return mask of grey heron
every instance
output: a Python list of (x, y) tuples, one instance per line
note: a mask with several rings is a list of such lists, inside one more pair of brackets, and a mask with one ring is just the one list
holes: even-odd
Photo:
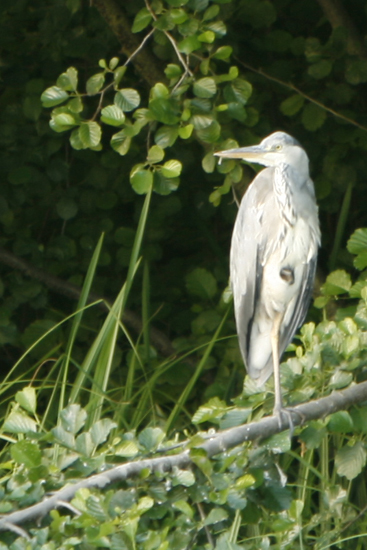
[(230, 256), (230, 278), (234, 300), (235, 316), (240, 348), (249, 376), (261, 385), (274, 373), (274, 387), (275, 393), (274, 412), (281, 426), (284, 411), (281, 391), (279, 361), (284, 351), (292, 339), (297, 329), (303, 322), (308, 310), (313, 287), (320, 236), (319, 222), (313, 182), (310, 178), (308, 156), (297, 140), (283, 132), (276, 132), (265, 138), (259, 145), (226, 150), (214, 154), (222, 159), (240, 159), (266, 166), (253, 180), (241, 201), (233, 231)]

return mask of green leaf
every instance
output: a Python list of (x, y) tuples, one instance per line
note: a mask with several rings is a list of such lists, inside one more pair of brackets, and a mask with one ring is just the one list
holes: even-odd
[(69, 98), (69, 94), (61, 88), (57, 86), (53, 86), (48, 88), (42, 93), (41, 98), (42, 103), (44, 107), (52, 107), (58, 105), (62, 103)]
[(101, 136), (101, 127), (97, 122), (89, 121), (81, 123), (79, 130), (79, 135), (82, 142), (85, 148), (95, 147), (100, 144)]
[(140, 102), (140, 96), (138, 92), (134, 89), (129, 88), (125, 88), (118, 91), (115, 95), (114, 102), (122, 111), (127, 112), (131, 111), (139, 106)]
[(338, 450), (336, 454), (335, 461), (337, 472), (340, 476), (344, 476), (349, 480), (356, 478), (361, 472), (366, 463), (366, 451), (361, 441), (357, 441), (353, 446), (345, 446)]
[(200, 139), (205, 142), (211, 144), (216, 142), (220, 138), (221, 132), (221, 127), (217, 121), (214, 121), (206, 128), (196, 130), (199, 138)]
[(109, 69), (113, 71), (117, 66), (119, 62), (119, 58), (118, 57), (114, 57), (110, 60), (109, 65)]
[(34, 388), (29, 386), (22, 390), (17, 392), (15, 396), (15, 401), (24, 409), (28, 412), (35, 414), (36, 410), (37, 403), (36, 396), (36, 392)]
[(71, 219), (76, 216), (78, 210), (78, 206), (74, 199), (66, 197), (62, 197), (56, 204), (56, 210), (59, 217), (66, 221)]
[(305, 128), (310, 131), (314, 131), (320, 128), (324, 124), (327, 115), (325, 109), (323, 109), (319, 106), (313, 103), (308, 103), (304, 108), (302, 114), (302, 122)]
[(194, 94), (198, 97), (204, 98), (208, 98), (213, 97), (216, 93), (217, 89), (216, 84), (213, 78), (209, 77), (205, 77), (194, 82), (193, 89)]
[(203, 472), (206, 477), (210, 478), (213, 472), (213, 467), (211, 462), (209, 459), (205, 450), (200, 448), (195, 447), (190, 450), (190, 457), (193, 463)]
[(78, 82), (78, 71), (73, 67), (69, 67), (66, 72), (61, 74), (57, 80), (57, 86), (62, 89), (66, 91), (75, 91), (77, 90)]
[(214, 277), (210, 272), (203, 268), (197, 268), (192, 271), (186, 276), (186, 287), (188, 292), (194, 296), (199, 297), (205, 300), (214, 298), (218, 291), (216, 279)]
[(350, 253), (357, 255), (353, 262), (356, 268), (361, 271), (367, 267), (367, 228), (362, 228), (356, 230), (352, 235), (349, 240), (347, 244), (347, 248)]
[(206, 28), (214, 32), (217, 37), (217, 38), (221, 38), (226, 35), (227, 31), (226, 24), (222, 21), (215, 21), (206, 24)]
[(237, 510), (242, 510), (246, 507), (247, 503), (247, 499), (243, 496), (243, 493), (232, 489), (228, 494), (227, 501), (230, 508)]
[(157, 145), (153, 145), (155, 146), (150, 147), (147, 157), (147, 162), (151, 163), (152, 164), (162, 161), (165, 155), (165, 153), (164, 149)]
[(210, 44), (214, 42), (216, 38), (216, 36), (214, 32), (209, 30), (202, 33), (198, 36), (198, 40), (201, 42)]
[(256, 481), (255, 477), (253, 475), (249, 474), (245, 474), (245, 475), (238, 478), (235, 485), (237, 489), (243, 490), (254, 485), (255, 485)]
[(222, 60), (226, 60), (231, 56), (233, 52), (233, 48), (230, 46), (221, 46), (223, 47), (219, 47), (213, 55), (213, 58)]
[(3, 426), (3, 431), (16, 434), (32, 432), (37, 432), (37, 425), (35, 421), (23, 412), (13, 410), (5, 420)]
[(194, 510), (193, 509), (186, 501), (182, 500), (178, 500), (171, 503), (173, 508), (178, 510), (190, 518), (193, 518), (194, 514)]
[(191, 137), (194, 127), (192, 124), (188, 124), (185, 126), (179, 127), (178, 132), (179, 137), (182, 139), (187, 139)]
[(153, 182), (153, 175), (151, 171), (144, 169), (144, 165), (140, 164), (134, 166), (130, 173), (130, 182), (132, 186), (136, 193), (141, 194), (146, 194), (151, 190)]
[(352, 285), (350, 275), (346, 271), (342, 270), (336, 270), (328, 275), (326, 281), (320, 290), (327, 296), (333, 296), (343, 294), (349, 292)]
[(162, 429), (158, 428), (153, 428), (149, 427), (140, 432), (138, 437), (139, 443), (144, 446), (147, 451), (152, 451), (156, 450), (165, 437), (165, 434)]
[(352, 432), (354, 427), (353, 426), (353, 422), (351, 417), (347, 411), (338, 411), (330, 416), (327, 426), (329, 431), (335, 433), (345, 433)]
[(81, 454), (85, 457), (90, 457), (92, 454), (95, 447), (92, 440), (91, 434), (88, 432), (83, 432), (76, 437), (75, 445), (75, 449), (77, 452)]
[(213, 19), (218, 15), (220, 11), (220, 7), (216, 4), (212, 4), (204, 13), (202, 19), (202, 21), (207, 21)]
[(131, 143), (131, 137), (128, 136), (125, 130), (126, 129), (124, 129), (119, 132), (113, 135), (110, 142), (112, 148), (121, 155), (125, 155), (128, 151), (130, 147)]
[(102, 88), (105, 82), (105, 73), (97, 73), (88, 79), (86, 85), (87, 94), (90, 95), (94, 95), (98, 93)]
[(125, 120), (125, 116), (122, 110), (116, 105), (110, 105), (102, 109), (101, 114), (101, 121), (112, 126), (119, 126), (123, 124)]
[(241, 78), (237, 78), (231, 82), (230, 86), (235, 99), (235, 100), (244, 105), (246, 104), (252, 93), (252, 85), (248, 82)]
[(79, 130), (79, 128), (78, 128), (74, 130), (73, 131), (70, 136), (70, 143), (72, 147), (76, 150), (80, 150), (85, 149), (85, 147), (80, 137)]
[(148, 9), (144, 7), (137, 13), (134, 19), (132, 27), (132, 32), (135, 33), (139, 32), (148, 26), (152, 19), (152, 17), (151, 13)]
[(313, 421), (300, 433), (299, 437), (305, 444), (307, 449), (313, 449), (318, 448), (321, 444), (323, 438), (327, 436), (327, 431), (323, 424), (319, 421)]
[(309, 67), (307, 72), (311, 76), (316, 79), (320, 79), (324, 78), (330, 74), (332, 70), (333, 65), (331, 61), (329, 60), (321, 60), (315, 63), (314, 63)]
[(195, 484), (195, 477), (193, 473), (189, 470), (181, 470), (176, 467), (173, 468), (172, 477), (172, 485), (175, 486), (182, 485), (186, 487), (189, 487)]
[(157, 193), (161, 195), (167, 195), (177, 190), (180, 182), (179, 178), (175, 177), (166, 177), (162, 174), (162, 170), (157, 170), (154, 174), (153, 190)]
[(176, 64), (168, 64), (164, 71), (167, 78), (171, 79), (175, 79), (179, 78), (182, 74), (182, 70), (180, 66)]
[(202, 166), (203, 170), (207, 173), (213, 173), (215, 169), (216, 163), (217, 161), (212, 152), (210, 152), (206, 154), (202, 160)]
[(155, 143), (164, 149), (172, 146), (175, 142), (178, 136), (178, 130), (177, 126), (163, 126), (159, 128), (155, 134), (154, 139)]
[(280, 108), (281, 112), (285, 115), (288, 116), (292, 116), (294, 115), (303, 107), (304, 103), (304, 99), (301, 95), (297, 94), (294, 94), (289, 97), (281, 103)]
[(22, 440), (12, 445), (10, 449), (11, 456), (16, 463), (25, 465), (28, 468), (38, 467), (41, 463), (41, 459), (42, 455), (38, 445), (28, 440)]
[(129, 440), (125, 440), (119, 444), (114, 453), (116, 456), (120, 456), (128, 458), (135, 456), (141, 451), (136, 443), (136, 442)]
[(53, 110), (51, 115), (50, 126), (54, 131), (60, 133), (69, 130), (78, 124), (77, 119), (77, 115), (72, 113), (67, 107), (61, 107)]
[(90, 430), (90, 434), (93, 442), (96, 446), (104, 443), (107, 439), (112, 429), (116, 428), (117, 424), (113, 421), (108, 418), (104, 418), (94, 423)]
[(163, 166), (161, 171), (163, 176), (167, 178), (173, 178), (178, 177), (181, 173), (182, 169), (182, 165), (180, 161), (176, 160), (170, 160), (165, 162)]
[(284, 453), (290, 450), (291, 439), (289, 436), (289, 431), (287, 430), (280, 433), (274, 435), (265, 440), (263, 444), (266, 448), (270, 450), (275, 454), (279, 454)]
[(177, 46), (179, 51), (189, 56), (192, 52), (201, 48), (202, 44), (196, 35), (192, 35), (185, 38), (181, 41), (179, 42)]
[(85, 410), (81, 408), (79, 404), (72, 404), (67, 407), (61, 411), (60, 416), (62, 426), (65, 431), (69, 433), (75, 434), (80, 431), (83, 426), (84, 426), (87, 419), (87, 414)]
[(170, 98), (161, 97), (153, 99), (149, 103), (149, 109), (154, 118), (158, 121), (164, 124), (171, 125), (177, 124), (179, 121), (179, 112), (177, 104)]
[(227, 409), (226, 403), (218, 398), (219, 397), (215, 397), (211, 399), (210, 398), (209, 402), (199, 408), (195, 413), (192, 419), (192, 423), (196, 424), (205, 422), (210, 421), (223, 416)]
[(177, 25), (184, 23), (188, 18), (189, 17), (188, 12), (181, 8), (179, 9), (171, 9), (169, 13), (169, 15), (172, 21)]
[(240, 425), (244, 423), (249, 417), (253, 409), (243, 408), (239, 409), (238, 407), (227, 412), (221, 420), (219, 425), (220, 429), (225, 429)]

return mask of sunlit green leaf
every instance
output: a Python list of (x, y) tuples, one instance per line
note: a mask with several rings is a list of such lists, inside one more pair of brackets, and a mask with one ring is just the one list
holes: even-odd
[(140, 9), (138, 13), (136, 15), (133, 22), (132, 29), (131, 29), (133, 33), (135, 33), (139, 32), (148, 26), (152, 19), (152, 15), (150, 11), (145, 7), (141, 9)]
[(88, 94), (90, 95), (94, 95), (99, 92), (102, 88), (104, 84), (105, 80), (105, 73), (97, 73), (88, 79), (86, 85), (86, 89)]
[(25, 439), (25, 440), (20, 441), (11, 446), (10, 450), (13, 460), (18, 464), (22, 464), (29, 468), (38, 467), (41, 463), (41, 459), (42, 455), (38, 445), (30, 441)]
[(139, 106), (140, 102), (140, 96), (138, 92), (134, 89), (129, 88), (125, 88), (118, 91), (115, 95), (114, 102), (122, 111), (127, 112), (131, 111)]
[(130, 174), (130, 182), (132, 186), (136, 193), (141, 194), (145, 194), (149, 192), (152, 186), (153, 182), (153, 175), (151, 171), (144, 169), (143, 165), (140, 164), (133, 167)]
[(351, 480), (358, 476), (361, 472), (366, 463), (366, 451), (362, 442), (358, 441), (351, 446), (347, 445), (341, 448), (336, 452), (335, 463), (338, 474), (345, 477), (349, 480)]
[(176, 160), (168, 160), (170, 161), (166, 161), (162, 167), (162, 175), (167, 178), (173, 178), (178, 177), (181, 173), (182, 169), (182, 165), (180, 161)]
[(37, 432), (37, 425), (34, 420), (24, 413), (14, 410), (7, 416), (5, 420), (2, 429), (6, 432), (13, 433), (17, 434), (20, 433)]
[(119, 126), (123, 124), (125, 120), (125, 116), (122, 110), (116, 105), (110, 105), (102, 109), (101, 114), (101, 121), (112, 126)]
[(101, 127), (97, 122), (89, 121), (81, 123), (79, 130), (79, 135), (81, 140), (86, 148), (89, 147), (95, 147), (99, 145), (101, 138)]
[(34, 388), (29, 386), (22, 390), (17, 392), (15, 396), (15, 399), (19, 405), (28, 412), (35, 414), (36, 410), (37, 400), (36, 396), (36, 392)]
[(215, 95), (217, 88), (214, 79), (209, 77), (205, 77), (194, 82), (193, 89), (195, 95), (199, 97), (205, 98), (209, 98)]
[(44, 107), (52, 107), (58, 105), (62, 103), (69, 98), (69, 94), (61, 88), (57, 86), (53, 86), (48, 88), (42, 93), (41, 98), (42, 103)]
[(78, 82), (78, 71), (73, 67), (69, 67), (66, 72), (61, 74), (58, 78), (57, 81), (57, 86), (61, 88), (66, 91), (75, 91), (77, 90)]

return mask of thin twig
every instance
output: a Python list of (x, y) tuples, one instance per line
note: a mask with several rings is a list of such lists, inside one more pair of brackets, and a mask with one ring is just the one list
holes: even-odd
[(261, 69), (257, 69), (246, 63), (237, 58), (235, 58), (238, 63), (249, 70), (253, 72), (262, 76), (267, 79), (275, 82), (293, 91), (298, 94), (304, 98), (308, 101), (318, 106), (327, 112), (338, 118), (363, 130), (367, 132), (367, 127), (360, 124), (354, 120), (328, 107), (324, 104), (305, 93), (300, 89), (291, 83), (285, 82), (278, 78), (270, 75)]
[(150, 37), (152, 36), (156, 29), (154, 27), (145, 37), (142, 41), (139, 46), (129, 57), (126, 61), (123, 66), (127, 66), (132, 60), (142, 49)]
[[(179, 51), (175, 40), (172, 36), (168, 31), (163, 31), (164, 33), (171, 43), (179, 60), (183, 67), (185, 72), (185, 77), (187, 73), (188, 74), (193, 77), (193, 73), (190, 69), (188, 65)], [(152, 17), (155, 21), (158, 19), (155, 13), (152, 9), (150, 5), (148, 0), (144, 0), (145, 2), (146, 7), (152, 16)]]

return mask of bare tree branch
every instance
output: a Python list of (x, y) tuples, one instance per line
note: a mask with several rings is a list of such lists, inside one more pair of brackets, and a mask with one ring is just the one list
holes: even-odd
[[(153, 458), (143, 459), (119, 465), (101, 473), (89, 477), (73, 484), (69, 482), (66, 486), (47, 497), (41, 502), (24, 509), (4, 515), (0, 518), (0, 530), (16, 530), (18, 525), (24, 522), (37, 519), (47, 514), (53, 509), (60, 507), (73, 498), (78, 490), (84, 488), (102, 488), (114, 482), (121, 481), (137, 476), (142, 470), (147, 469), (153, 472), (170, 472), (174, 467), (185, 468), (193, 465), (190, 456), (190, 450), (185, 448), (180, 453)], [(258, 421), (225, 430), (221, 432), (206, 436), (206, 440), (200, 447), (206, 451), (209, 457), (213, 456), (249, 441), (260, 441), (288, 428), (290, 419), (284, 416), (283, 428), (279, 428), (278, 417), (271, 416)], [(299, 405), (290, 410), (293, 426), (299, 425), (303, 422), (325, 417), (340, 410), (344, 410), (352, 406), (367, 400), (367, 381), (353, 386), (341, 391), (335, 392), (328, 396)]]
[(334, 30), (339, 27), (343, 27), (347, 30), (348, 36), (348, 52), (352, 55), (356, 55), (363, 58), (367, 58), (367, 49), (364, 43), (363, 39), (354, 23), (350, 17), (348, 12), (344, 7), (340, 0), (317, 0), (321, 7), (326, 17)]

